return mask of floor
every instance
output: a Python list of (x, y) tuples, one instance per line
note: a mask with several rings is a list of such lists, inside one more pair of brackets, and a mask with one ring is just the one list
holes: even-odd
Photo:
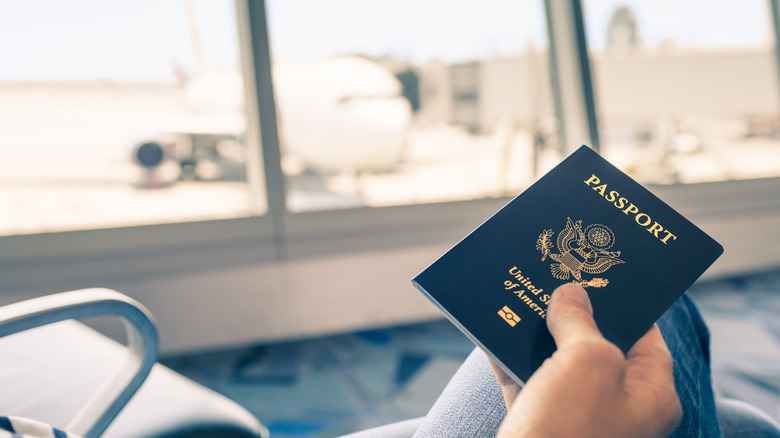
[[(174, 369), (240, 403), (257, 416), (270, 430), (273, 437), (333, 437), (374, 426), (424, 415), (473, 346), (458, 330), (444, 319), (425, 323), (291, 342), (167, 358), (164, 363)], [(690, 291), (707, 321), (712, 333), (712, 364), (716, 390), (724, 395), (748, 401), (780, 421), (780, 269), (770, 272), (697, 284)]]
[(703, 314), (711, 333), (711, 343), (713, 378), (716, 390), (722, 395), (748, 401), (780, 422), (780, 270), (771, 272), (694, 285), (690, 292)]

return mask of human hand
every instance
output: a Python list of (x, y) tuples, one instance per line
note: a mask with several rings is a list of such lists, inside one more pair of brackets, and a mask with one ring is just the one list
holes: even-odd
[(590, 301), (584, 289), (574, 283), (560, 286), (552, 295), (547, 312), (547, 325), (557, 345), (557, 350), (531, 377), (522, 389), (491, 360), (491, 365), (502, 388), (508, 413), (498, 433), (498, 437), (532, 437), (536, 438), (557, 437), (665, 437), (672, 432), (681, 419), (682, 411), (675, 389), (672, 367), (672, 358), (657, 326), (653, 326), (624, 356), (621, 350), (602, 336), (593, 319)]

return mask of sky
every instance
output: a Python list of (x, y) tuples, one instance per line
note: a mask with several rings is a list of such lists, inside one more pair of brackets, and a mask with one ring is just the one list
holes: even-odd
[[(189, 32), (184, 0), (134, 0), (130, 1), (76, 0), (61, 1), (55, 0), (0, 0), (0, 79), (107, 79), (137, 81), (175, 81), (175, 65), (191, 72), (195, 67), (195, 56)], [(195, 20), (201, 36), (204, 58), (213, 65), (237, 65), (239, 57), (235, 12), (232, 1), (194, 0)]]
[(379, 55), (389, 55), (402, 60), (420, 63), (435, 57), (448, 61), (490, 56), (499, 56), (521, 52), (531, 43), (541, 46), (547, 41), (542, 1), (511, 0), (331, 0), (323, 1), (301, 0), (270, 0), (268, 8), (274, 56), (286, 57), (321, 56), (335, 50), (342, 52), (363, 52)]
[(654, 47), (666, 39), (673, 38), (680, 46), (706, 48), (732, 48), (770, 45), (773, 40), (769, 4), (766, 0), (583, 0), (584, 12), (589, 44), (602, 48), (606, 39), (607, 23), (612, 11), (618, 6), (623, 4), (631, 6), (638, 19), (641, 34), (646, 45)]
[[(192, 6), (206, 66), (237, 66), (239, 55), (234, 4), (232, 0), (68, 0), (0, 0), (0, 79), (110, 79), (120, 81), (174, 81), (176, 68), (192, 72), (198, 68), (188, 27), (187, 7)], [(541, 47), (547, 43), (542, 0), (267, 0), (273, 56), (277, 58), (297, 58), (359, 52), (387, 56), (419, 64), (433, 58), (449, 61), (508, 56), (521, 52), (530, 45)], [(619, 4), (630, 4), (637, 15), (643, 39), (650, 48), (664, 40), (672, 37), (681, 46), (709, 48), (767, 46), (772, 42), (767, 0), (685, 0), (584, 0), (585, 17), (589, 43), (595, 48), (603, 47), (607, 22), (612, 11)]]

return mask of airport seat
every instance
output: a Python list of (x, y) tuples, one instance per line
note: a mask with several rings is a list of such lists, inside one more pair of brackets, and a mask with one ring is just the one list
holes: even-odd
[[(239, 405), (223, 396), (194, 382), (156, 362), (157, 358), (157, 334), (149, 312), (135, 301), (117, 292), (105, 289), (88, 289), (57, 294), (0, 307), (0, 388), (0, 415), (23, 417), (42, 422), (78, 435), (93, 437), (237, 437), (266, 437), (269, 433), (256, 418)], [(112, 315), (121, 319), (127, 330), (127, 347), (74, 320), (101, 315)]]

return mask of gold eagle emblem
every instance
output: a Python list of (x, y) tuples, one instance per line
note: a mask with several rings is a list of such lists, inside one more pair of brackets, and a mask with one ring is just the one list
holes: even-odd
[(551, 229), (543, 230), (538, 238), (536, 248), (542, 252), (542, 262), (549, 256), (554, 262), (551, 266), (551, 273), (556, 279), (567, 280), (572, 276), (576, 283), (584, 287), (604, 287), (610, 282), (605, 278), (594, 278), (590, 280), (582, 280), (582, 273), (594, 275), (605, 273), (611, 266), (624, 263), (619, 257), (621, 251), (607, 251), (613, 246), (615, 239), (614, 233), (606, 226), (599, 224), (590, 225), (583, 230), (581, 220), (575, 222), (567, 217), (566, 227), (557, 235), (556, 244), (559, 253), (557, 254), (551, 252), (553, 246), (552, 241), (554, 234)]

